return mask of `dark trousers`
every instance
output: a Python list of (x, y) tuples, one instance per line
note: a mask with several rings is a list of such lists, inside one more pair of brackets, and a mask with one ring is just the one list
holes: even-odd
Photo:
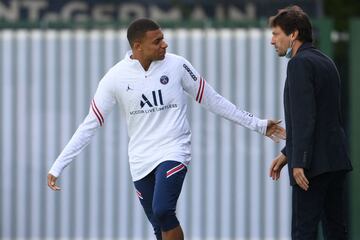
[(321, 219), (322, 223), (325, 240), (343, 240), (348, 239), (348, 234), (345, 213), (344, 187), (346, 172), (339, 171), (337, 172), (333, 172), (325, 173), (310, 179), (310, 183), (308, 191), (302, 190), (298, 185), (294, 185), (292, 191), (292, 240), (316, 240), (318, 225)]

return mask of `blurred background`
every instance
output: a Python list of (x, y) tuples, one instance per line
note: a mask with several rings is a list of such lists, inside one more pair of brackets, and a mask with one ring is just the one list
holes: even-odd
[[(287, 61), (277, 57), (270, 43), (271, 33), (267, 25), (267, 18), (289, 4), (296, 4), (303, 8), (312, 19), (316, 46), (335, 60), (342, 79), (342, 106), (345, 130), (348, 136), (354, 170), (348, 180), (347, 200), (351, 239), (360, 239), (360, 125), (360, 62), (360, 2), (356, 0), (304, 0), (300, 1), (278, 0), (233, 0), (229, 1), (189, 0), (114, 1), (106, 0), (73, 1), (67, 0), (0, 0), (0, 228), (0, 239), (154, 239), (151, 228), (136, 197), (130, 176), (127, 155), (127, 136), (125, 122), (117, 108), (110, 116), (89, 145), (64, 172), (59, 181), (62, 191), (53, 192), (47, 188), (46, 178), (49, 168), (88, 112), (91, 99), (101, 78), (111, 66), (122, 59), (129, 48), (126, 36), (126, 27), (133, 18), (149, 17), (160, 22), (169, 46), (168, 51), (181, 55), (188, 59), (215, 89), (242, 109), (249, 111), (262, 118), (283, 119), (282, 96)], [(268, 169), (272, 160), (283, 146), (283, 142), (277, 145), (255, 133), (219, 118), (189, 99), (189, 118), (193, 132), (193, 157), (178, 205), (178, 215), (187, 239), (209, 240), (232, 239), (290, 239), (291, 199), (287, 170), (283, 171), (280, 181), (274, 183), (268, 176)], [(323, 236), (319, 226), (319, 240)]]

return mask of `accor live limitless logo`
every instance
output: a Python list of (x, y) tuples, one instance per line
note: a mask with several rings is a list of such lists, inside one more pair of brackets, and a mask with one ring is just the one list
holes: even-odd
[[(161, 111), (172, 108), (177, 108), (177, 104), (172, 104), (164, 105), (163, 96), (161, 90), (156, 90), (158, 91), (152, 91), (150, 97), (143, 94), (141, 95), (140, 106), (140, 110), (130, 111), (130, 115), (142, 114), (147, 113), (151, 113)], [(144, 108), (145, 106), (149, 107), (145, 110)]]

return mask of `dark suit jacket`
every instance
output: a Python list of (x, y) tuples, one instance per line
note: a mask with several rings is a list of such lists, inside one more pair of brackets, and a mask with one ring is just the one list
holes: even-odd
[(291, 186), (296, 184), (293, 177), (292, 170), (294, 167), (305, 168), (305, 175), (310, 178), (326, 172), (330, 172), (342, 170), (351, 170), (352, 168), (346, 145), (346, 137), (341, 123), (340, 98), (340, 78), (336, 67), (333, 61), (328, 57), (313, 47), (311, 43), (303, 43), (293, 58), (288, 62), (287, 71), (287, 76), (284, 91), (284, 105), (287, 137), (286, 147), (281, 151), (287, 156)]

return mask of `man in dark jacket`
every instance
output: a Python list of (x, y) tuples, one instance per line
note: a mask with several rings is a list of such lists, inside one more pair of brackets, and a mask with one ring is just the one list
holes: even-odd
[(336, 67), (333, 61), (323, 53), (313, 47), (312, 42), (312, 27), (307, 15), (296, 5), (279, 10), (277, 15), (270, 17), (270, 25), (272, 29), (272, 39), (271, 43), (275, 48), (278, 55), (290, 58), (287, 68), (287, 77), (284, 90), (284, 104), (287, 136), (286, 145), (279, 155), (274, 159), (270, 168), (270, 175), (275, 181), (279, 178), (282, 167), (287, 163), (292, 187), (292, 239), (316, 239), (318, 224), (322, 216), (324, 231), (327, 239), (348, 239), (347, 228), (344, 213), (345, 206), (344, 197), (344, 182), (346, 173), (352, 169), (345, 143), (346, 139), (341, 121), (340, 106), (340, 78)]

